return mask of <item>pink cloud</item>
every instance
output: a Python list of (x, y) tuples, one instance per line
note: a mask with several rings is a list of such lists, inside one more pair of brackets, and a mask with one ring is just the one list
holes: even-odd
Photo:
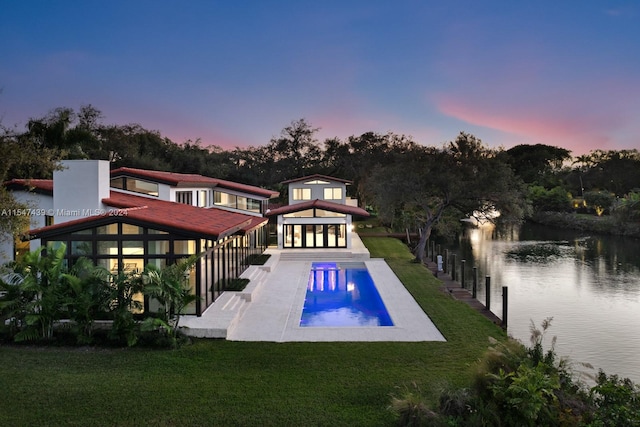
[(444, 114), (470, 124), (497, 130), (506, 134), (504, 138), (505, 145), (510, 146), (521, 144), (534, 144), (539, 143), (557, 146), (571, 150), (576, 155), (595, 149), (615, 149), (611, 136), (620, 120), (616, 117), (602, 116), (596, 116), (592, 114), (580, 114), (580, 111), (565, 111), (557, 105), (553, 105), (543, 108), (510, 107), (506, 110), (492, 105), (480, 105), (469, 99), (461, 99), (450, 96), (441, 96), (436, 100), (437, 108)]

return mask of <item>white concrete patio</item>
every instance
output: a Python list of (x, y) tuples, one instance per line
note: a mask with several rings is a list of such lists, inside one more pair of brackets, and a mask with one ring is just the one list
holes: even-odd
[[(285, 251), (267, 250), (273, 255), (266, 266), (254, 266), (246, 273), (253, 278), (244, 293), (225, 293), (199, 318), (186, 315), (182, 324), (187, 335), (202, 337), (219, 337), (237, 341), (258, 341), (281, 342), (308, 341), (314, 342), (341, 341), (446, 341), (442, 335), (423, 311), (383, 259), (369, 259), (367, 250), (357, 236), (353, 254), (343, 250)], [(319, 260), (345, 261), (350, 259), (365, 263), (392, 320), (395, 326), (381, 327), (299, 327), (312, 262)]]

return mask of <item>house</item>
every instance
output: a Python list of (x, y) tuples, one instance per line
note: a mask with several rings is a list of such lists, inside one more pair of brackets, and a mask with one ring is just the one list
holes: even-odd
[(340, 248), (351, 249), (352, 220), (353, 216), (369, 216), (367, 211), (357, 206), (357, 201), (346, 197), (346, 188), (350, 181), (317, 174), (282, 182), (288, 186), (289, 205), (266, 211), (265, 216), (276, 219), (277, 225), (278, 249)]
[[(239, 276), (248, 265), (249, 258), (264, 251), (267, 246), (267, 220), (262, 213), (268, 209), (269, 199), (278, 196), (278, 192), (252, 186), (191, 174), (181, 174), (125, 168), (109, 171), (109, 162), (88, 160), (63, 161), (63, 170), (55, 172), (52, 181), (30, 180), (14, 180), (5, 184), (18, 200), (28, 202), (34, 228), (29, 231), (31, 251), (41, 246), (53, 248), (66, 244), (66, 259), (70, 266), (78, 257), (85, 257), (115, 273), (119, 271), (141, 271), (147, 263), (163, 267), (194, 254), (203, 254), (187, 279), (194, 294), (200, 297), (186, 312), (199, 316), (222, 293), (228, 280)], [(154, 301), (142, 300), (145, 310), (155, 310)]]

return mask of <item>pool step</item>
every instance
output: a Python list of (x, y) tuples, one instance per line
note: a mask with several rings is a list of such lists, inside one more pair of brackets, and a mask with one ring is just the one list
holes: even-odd
[(338, 251), (326, 252), (303, 250), (299, 250), (295, 251), (282, 251), (280, 255), (280, 261), (316, 261), (335, 260), (335, 261), (347, 259), (355, 259), (354, 254), (350, 251), (347, 250), (343, 251)]

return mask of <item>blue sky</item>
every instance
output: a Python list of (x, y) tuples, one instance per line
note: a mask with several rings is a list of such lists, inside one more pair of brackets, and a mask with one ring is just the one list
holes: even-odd
[(304, 118), (320, 130), (317, 138), (345, 137), (369, 131), (405, 134), (426, 145), (437, 145), (455, 138), (459, 131), (471, 132), (492, 147), (542, 143), (567, 148), (577, 155), (596, 149), (615, 150), (640, 148), (640, 1), (585, 2), (581, 1), (327, 1), (119, 1), (6, 0), (0, 13), (0, 115), (3, 125), (23, 127), (30, 117), (41, 117), (53, 108), (90, 104), (102, 111), (107, 124), (138, 123), (180, 143), (190, 139), (227, 148), (264, 145), (293, 120)]

